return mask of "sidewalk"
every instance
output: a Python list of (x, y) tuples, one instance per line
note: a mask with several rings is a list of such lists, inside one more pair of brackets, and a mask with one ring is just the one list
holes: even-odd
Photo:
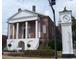
[[(56, 59), (54, 58), (43, 58), (31, 57), (19, 57), (7, 56), (2, 56), (2, 59)], [(75, 58), (57, 58), (60, 59), (77, 59)]]

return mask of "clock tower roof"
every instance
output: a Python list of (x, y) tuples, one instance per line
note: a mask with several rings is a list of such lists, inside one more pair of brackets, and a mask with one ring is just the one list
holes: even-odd
[(60, 13), (69, 12), (73, 12), (71, 10), (67, 10), (66, 6), (65, 6), (63, 11), (58, 12)]

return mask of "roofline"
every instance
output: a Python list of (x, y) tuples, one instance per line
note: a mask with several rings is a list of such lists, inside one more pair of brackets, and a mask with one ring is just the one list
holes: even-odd
[(44, 16), (47, 16), (45, 15), (40, 13), (34, 12), (26, 9), (21, 11), (26, 11), (36, 14)]
[(67, 10), (65, 7), (64, 10), (59, 12), (59, 13), (68, 12), (72, 12), (72, 10)]
[(61, 11), (58, 13), (68, 12), (72, 12), (72, 10), (69, 10), (65, 11)]
[(39, 13), (28, 10), (21, 10), (15, 13), (15, 14), (8, 18), (8, 21), (10, 19), (19, 13), (23, 11), (26, 12), (27, 11), (41, 16), (46, 16), (46, 17), (48, 16), (40, 13)]

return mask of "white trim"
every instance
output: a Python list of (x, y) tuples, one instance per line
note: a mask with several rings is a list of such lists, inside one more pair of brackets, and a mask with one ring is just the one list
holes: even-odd
[(28, 21), (37, 20), (39, 18), (37, 17), (33, 17), (31, 18), (26, 18), (22, 19), (10, 20), (9, 23), (13, 23), (20, 22)]

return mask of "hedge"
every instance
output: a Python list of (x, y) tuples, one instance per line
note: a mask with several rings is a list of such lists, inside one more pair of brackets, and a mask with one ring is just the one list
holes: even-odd
[(28, 50), (21, 52), (11, 52), (7, 55), (12, 56), (17, 56), (30, 57), (51, 57), (49, 58), (54, 57), (55, 53), (54, 54), (54, 50), (48, 49), (41, 49), (39, 50)]
[[(62, 41), (57, 39), (56, 40), (56, 48), (57, 46), (56, 50), (58, 51), (62, 51)], [(51, 41), (49, 41), (48, 46), (49, 47), (51, 47), (49, 48), (55, 50), (55, 41), (53, 40)]]
[(42, 50), (29, 50), (24, 52), (24, 55), (30, 57), (30, 56), (33, 57), (54, 57), (55, 53), (54, 55), (54, 50), (40, 49)]

